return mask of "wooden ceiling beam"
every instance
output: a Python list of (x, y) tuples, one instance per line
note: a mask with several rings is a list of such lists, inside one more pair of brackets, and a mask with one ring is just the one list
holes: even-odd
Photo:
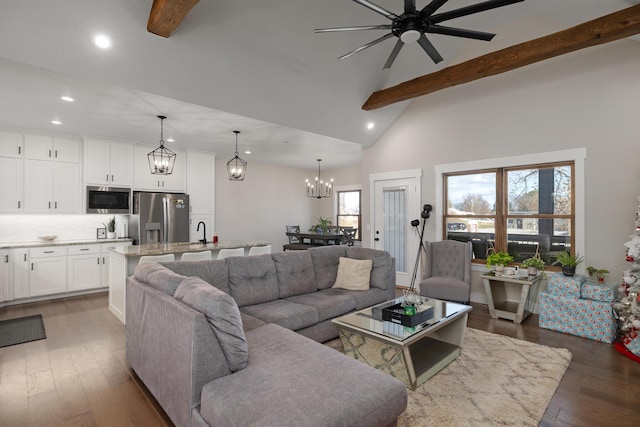
[(187, 14), (200, 0), (154, 0), (151, 10), (147, 26), (147, 30), (154, 34), (167, 38), (178, 28)]
[(362, 106), (363, 110), (372, 110), (431, 93), (447, 88), (509, 71), (537, 62), (585, 48), (602, 44), (635, 35), (640, 33), (640, 5), (636, 5), (559, 32), (493, 52), (441, 70), (373, 93)]

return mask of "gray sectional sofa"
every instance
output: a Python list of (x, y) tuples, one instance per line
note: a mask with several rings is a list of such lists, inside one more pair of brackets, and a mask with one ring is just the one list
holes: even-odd
[[(141, 264), (127, 281), (126, 310), (126, 349), (129, 364), (177, 426), (393, 426), (407, 404), (407, 391), (403, 383), (321, 344), (339, 336), (330, 319), (395, 297), (395, 264), (387, 252), (355, 247), (332, 246), (248, 257), (230, 257), (222, 260)], [(334, 289), (340, 257), (371, 261), (369, 288), (365, 290)]]

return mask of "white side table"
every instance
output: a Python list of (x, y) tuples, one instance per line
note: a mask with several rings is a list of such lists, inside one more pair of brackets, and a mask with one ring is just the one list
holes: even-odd
[(494, 271), (481, 276), (487, 297), (490, 316), (493, 318), (499, 318), (511, 320), (517, 323), (521, 323), (533, 310), (536, 300), (538, 292), (538, 286), (542, 278), (541, 273), (534, 277), (521, 276), (495, 275)]

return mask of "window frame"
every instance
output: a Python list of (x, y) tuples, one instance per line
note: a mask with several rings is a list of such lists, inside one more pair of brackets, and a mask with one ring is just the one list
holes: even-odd
[[(443, 207), (446, 193), (444, 176), (453, 174), (478, 173), (485, 171), (492, 171), (497, 169), (512, 170), (573, 163), (572, 190), (572, 204), (573, 218), (571, 226), (572, 250), (585, 256), (585, 193), (584, 162), (586, 158), (586, 148), (575, 149), (526, 155), (440, 165), (435, 166), (436, 182), (436, 198), (439, 202), (435, 207), (435, 213), (437, 240), (442, 240), (446, 235), (446, 215)], [(523, 215), (508, 214), (508, 202), (506, 197), (496, 194), (498, 201), (502, 200), (502, 206), (496, 206), (496, 222), (499, 209), (508, 215), (504, 218), (504, 225), (508, 222), (508, 217), (522, 217)], [(505, 192), (505, 182), (495, 190)], [(506, 243), (506, 230), (501, 230), (504, 235)], [(496, 235), (499, 231), (496, 223)], [(479, 260), (475, 264), (485, 263)], [(544, 213), (538, 215), (544, 217)]]

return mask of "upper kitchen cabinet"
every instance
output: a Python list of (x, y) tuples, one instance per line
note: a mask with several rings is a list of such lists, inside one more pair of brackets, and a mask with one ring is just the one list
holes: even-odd
[(133, 154), (134, 151), (132, 143), (98, 139), (96, 138), (85, 138), (84, 149), (84, 180), (85, 184), (114, 186), (131, 187), (133, 182)]
[(31, 160), (25, 160), (24, 173), (24, 193), (25, 201), (24, 212), (33, 213), (81, 213), (81, 191), (79, 165), (72, 163), (59, 163), (47, 161)]
[(80, 142), (74, 140), (58, 138), (53, 138), (48, 136), (36, 135), (27, 135), (24, 135), (24, 156), (26, 159), (41, 160), (47, 160), (63, 162), (80, 163)]
[(187, 151), (187, 192), (190, 196), (190, 214), (197, 215), (212, 215), (214, 211), (214, 205), (215, 155), (211, 154), (191, 151)]
[(24, 160), (16, 158), (12, 158), (0, 157), (0, 193), (3, 195), (0, 198), (0, 213), (15, 213), (22, 212), (24, 203), (23, 198), (23, 176)]
[(147, 155), (157, 147), (144, 145), (136, 145), (134, 149), (134, 189), (139, 190), (169, 192), (186, 192), (186, 151), (172, 148), (170, 149), (176, 153), (176, 159), (172, 175), (157, 175), (151, 174)]
[(0, 131), (0, 156), (7, 157), (11, 157), (22, 158), (24, 154), (23, 141), (23, 135), (18, 133), (10, 132)]

